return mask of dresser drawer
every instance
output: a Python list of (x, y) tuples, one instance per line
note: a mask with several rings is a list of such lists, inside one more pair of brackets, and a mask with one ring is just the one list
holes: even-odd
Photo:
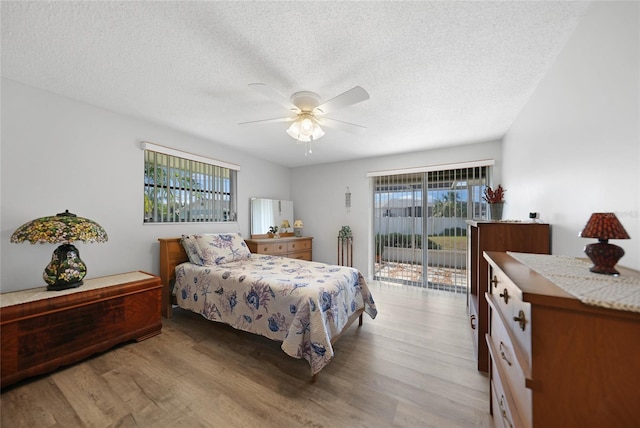
[(531, 305), (523, 301), (522, 292), (501, 270), (491, 266), (490, 271), (491, 282), (490, 291), (491, 300), (490, 302), (501, 315), (504, 325), (508, 329), (510, 338), (514, 343), (519, 348), (526, 360), (525, 367), (531, 367)]
[(287, 242), (270, 242), (268, 243), (262, 243), (258, 244), (257, 248), (257, 252), (260, 254), (278, 255), (283, 254), (287, 252)]
[(508, 277), (501, 271), (493, 267), (490, 267), (490, 281), (489, 294), (493, 295), (495, 299), (495, 303), (502, 313), (510, 313), (515, 303), (513, 299), (517, 299), (520, 292)]
[(469, 325), (471, 329), (472, 339), (474, 348), (477, 353), (479, 339), (481, 339), (479, 336), (479, 320), (477, 308), (477, 301), (474, 299), (470, 299), (468, 308), (469, 314)]
[(512, 396), (507, 385), (503, 384), (500, 371), (496, 365), (494, 359), (492, 359), (491, 372), (492, 370), (491, 383), (491, 395), (493, 415), (494, 426), (498, 427), (513, 428), (529, 428), (532, 426), (523, 422), (519, 414)]
[(501, 378), (503, 387), (512, 397), (514, 405), (526, 426), (531, 426), (532, 414), (532, 391), (526, 387), (527, 379), (530, 379), (530, 367), (527, 361), (530, 361), (530, 356), (524, 354), (523, 350), (514, 342), (505, 324), (504, 316), (497, 310), (495, 299), (488, 295), (488, 301), (490, 308), (490, 333), (487, 337), (488, 346), (493, 362), (503, 375)]
[(311, 240), (309, 239), (302, 239), (304, 240), (299, 240), (288, 242), (287, 247), (287, 251), (290, 252), (294, 252), (306, 250), (311, 250)]
[(299, 251), (294, 253), (290, 253), (287, 257), (293, 258), (294, 259), (310, 261), (312, 260), (312, 252), (313, 251), (310, 250), (306, 251)]

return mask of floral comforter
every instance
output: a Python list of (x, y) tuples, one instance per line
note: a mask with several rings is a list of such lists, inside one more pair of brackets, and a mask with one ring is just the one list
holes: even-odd
[(310, 363), (312, 374), (319, 372), (335, 356), (330, 340), (341, 332), (352, 314), (362, 307), (374, 319), (377, 313), (373, 298), (361, 273), (354, 268), (338, 266), (274, 256), (252, 254), (249, 259), (212, 266), (200, 266), (189, 263), (184, 263), (176, 267), (176, 283), (174, 291), (179, 306), (200, 314), (210, 320), (227, 323), (235, 328), (264, 336), (282, 342), (282, 351), (295, 358), (304, 358)]

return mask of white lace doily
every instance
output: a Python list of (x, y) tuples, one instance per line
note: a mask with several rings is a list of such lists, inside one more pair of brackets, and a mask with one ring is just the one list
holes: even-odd
[(508, 252), (510, 256), (548, 279), (556, 285), (586, 304), (613, 309), (640, 312), (640, 278), (622, 275), (617, 276), (598, 274), (589, 271), (591, 264), (586, 261), (567, 256), (548, 255)]

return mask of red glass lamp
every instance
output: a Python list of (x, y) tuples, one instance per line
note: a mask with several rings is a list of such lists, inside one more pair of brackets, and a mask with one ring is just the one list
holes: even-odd
[(590, 269), (591, 272), (611, 275), (618, 275), (619, 273), (614, 267), (618, 261), (625, 253), (621, 247), (608, 243), (608, 239), (631, 239), (614, 213), (593, 213), (579, 236), (586, 238), (597, 238), (599, 242), (588, 244), (585, 248), (585, 252), (589, 258), (595, 264)]

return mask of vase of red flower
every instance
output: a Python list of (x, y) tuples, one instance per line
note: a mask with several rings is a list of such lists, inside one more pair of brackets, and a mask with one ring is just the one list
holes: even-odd
[(483, 198), (487, 201), (489, 208), (490, 219), (494, 221), (498, 221), (502, 220), (502, 216), (504, 204), (504, 194), (506, 191), (500, 184), (497, 188), (493, 189), (488, 186), (484, 189), (484, 194)]
[(489, 204), (490, 219), (493, 221), (498, 221), (502, 220), (502, 218), (504, 202), (496, 202), (498, 203), (493, 203)]

